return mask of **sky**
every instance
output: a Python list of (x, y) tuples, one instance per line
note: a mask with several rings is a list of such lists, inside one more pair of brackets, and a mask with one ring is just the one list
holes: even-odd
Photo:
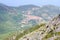
[(0, 3), (2, 3), (9, 6), (18, 6), (31, 4), (39, 6), (47, 5), (51, 5), (60, 6), (60, 0), (0, 0)]

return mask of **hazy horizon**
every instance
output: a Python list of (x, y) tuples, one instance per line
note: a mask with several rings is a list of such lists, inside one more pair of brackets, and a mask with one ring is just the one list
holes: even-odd
[(18, 0), (3, 0), (5, 1), (1, 0), (0, 1), (0, 3), (4, 4), (8, 6), (16, 6), (14, 7), (25, 5), (30, 5), (28, 4), (40, 6), (47, 5), (52, 5), (59, 6), (60, 8), (60, 0), (20, 0), (22, 1)]

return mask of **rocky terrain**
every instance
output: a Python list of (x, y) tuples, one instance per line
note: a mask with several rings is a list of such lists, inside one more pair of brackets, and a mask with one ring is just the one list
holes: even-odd
[[(34, 32), (32, 32), (35, 35), (35, 33), (36, 31), (35, 30), (36, 29), (35, 25), (37, 25), (42, 23), (44, 23), (50, 27), (51, 26), (52, 27), (52, 25), (55, 25), (54, 23), (56, 23), (59, 19), (56, 21), (56, 18), (54, 20), (52, 20), (54, 18), (54, 16), (57, 16), (58, 14), (60, 14), (60, 7), (54, 6), (53, 5), (45, 5), (41, 7), (40, 6), (36, 6), (36, 5), (23, 5), (23, 6), (19, 6), (19, 7), (11, 7), (11, 6), (8, 6), (0, 3), (0, 40), (5, 40), (6, 37), (7, 39), (11, 36), (14, 35), (16, 33), (16, 36), (18, 36), (21, 32), (24, 32), (25, 30), (30, 29), (29, 31), (31, 30), (30, 28), (32, 28), (33, 30), (32, 31), (34, 31)], [(47, 29), (46, 26), (41, 27), (41, 29), (43, 29), (47, 31), (48, 29), (51, 29), (49, 28)], [(17, 37), (15, 40), (20, 39), (20, 38)], [(39, 32), (39, 35), (40, 35), (40, 31), (38, 31)], [(11, 40), (12, 40), (13, 37), (11, 37)], [(30, 36), (31, 34), (29, 34), (30, 37), (32, 37)], [(28, 33), (25, 33), (23, 35)], [(23, 37), (22, 37), (22, 40), (23, 40)], [(39, 26), (38, 28), (40, 28)], [(37, 29), (37, 30), (39, 30), (39, 29)], [(59, 30), (58, 28), (57, 30)], [(47, 32), (44, 32), (47, 33)], [(40, 36), (37, 36), (40, 37)], [(33, 39), (33, 38), (30, 38)], [(51, 21), (49, 22), (49, 21)], [(7, 37), (9, 37), (7, 38)], [(54, 20), (55, 20), (55, 21)], [(56, 22), (55, 22), (56, 21)], [(47, 24), (46, 23), (47, 23)], [(58, 24), (58, 23), (57, 23)], [(34, 29), (33, 28), (34, 28)], [(46, 28), (46, 29), (45, 28)], [(42, 33), (43, 34), (43, 33)], [(33, 36), (33, 35), (32, 35)], [(43, 35), (42, 35), (43, 36)], [(14, 37), (15, 38), (15, 37)], [(35, 37), (34, 37), (35, 38)], [(44, 39), (44, 38), (43, 38)], [(10, 39), (9, 39), (10, 40)], [(35, 39), (34, 40), (35, 40)]]
[(41, 27), (33, 32), (24, 36), (22, 36), (24, 37), (18, 40), (60, 40), (60, 15), (58, 16), (57, 17), (52, 19), (45, 27)]
[[(16, 36), (17, 35), (13, 36), (11, 37), (13, 38), (8, 38), (8, 40), (60, 40), (60, 13), (59, 15), (55, 17), (50, 21), (44, 25), (43, 25), (38, 28), (35, 28), (37, 29), (31, 32), (29, 31), (30, 32), (26, 34), (19, 38), (17, 37), (22, 35), (23, 34)], [(21, 32), (24, 33), (24, 32), (25, 31)], [(36, 27), (38, 27), (37, 25)], [(26, 32), (28, 32), (27, 30)], [(40, 25), (41, 25), (41, 24), (40, 23)], [(31, 29), (30, 28), (30, 30), (31, 30)]]

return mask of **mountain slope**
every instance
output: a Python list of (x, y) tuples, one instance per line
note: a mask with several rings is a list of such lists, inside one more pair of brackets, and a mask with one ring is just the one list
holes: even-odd
[[(36, 30), (35, 30), (32, 28), (34, 31), (31, 32), (29, 31), (22, 32), (22, 33), (23, 34), (16, 36), (15, 38), (17, 39), (13, 39), (14, 37), (13, 35), (12, 40), (59, 40), (60, 38), (60, 15), (58, 15), (58, 16), (53, 18), (50, 22), (46, 24), (41, 26), (40, 24), (39, 28), (37, 25), (36, 27), (38, 27), (38, 29), (36, 28)], [(25, 34), (25, 32), (29, 32), (29, 33), (20, 38), (19, 37), (19, 36), (23, 35), (24, 32)], [(30, 28), (30, 30), (31, 30), (31, 29)]]
[[(18, 31), (20, 32), (22, 30), (28, 29), (32, 27), (37, 24), (43, 23), (50, 20), (52, 18), (56, 15), (60, 14), (60, 7), (58, 7), (51, 5), (43, 6), (41, 7), (33, 5), (26, 5), (17, 7), (13, 7), (7, 6), (3, 4), (0, 4), (0, 34), (2, 37), (2, 34), (4, 38), (6, 35), (10, 35), (10, 33)], [(2, 38), (0, 38), (0, 39), (4, 39)]]

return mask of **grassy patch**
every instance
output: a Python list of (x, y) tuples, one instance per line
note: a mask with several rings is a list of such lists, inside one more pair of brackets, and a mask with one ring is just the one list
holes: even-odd
[(48, 38), (53, 37), (54, 34), (52, 29), (43, 39), (44, 40), (46, 39), (47, 40)]
[(43, 26), (45, 26), (45, 24), (39, 24), (41, 25), (37, 25), (31, 28), (26, 30), (22, 33), (21, 33), (18, 35), (17, 35), (15, 40), (17, 40), (27, 34), (32, 32), (37, 29)]
[(12, 34), (13, 36), (15, 32), (7, 32), (9, 33), (1, 34), (0, 35), (0, 40), (7, 40), (5, 39), (9, 40), (7, 39), (12, 36)]
[(48, 33), (50, 34), (47, 34), (45, 38), (47, 38), (45, 39), (49, 38), (53, 36), (53, 33)]
[(60, 32), (55, 32), (56, 35), (60, 35)]

